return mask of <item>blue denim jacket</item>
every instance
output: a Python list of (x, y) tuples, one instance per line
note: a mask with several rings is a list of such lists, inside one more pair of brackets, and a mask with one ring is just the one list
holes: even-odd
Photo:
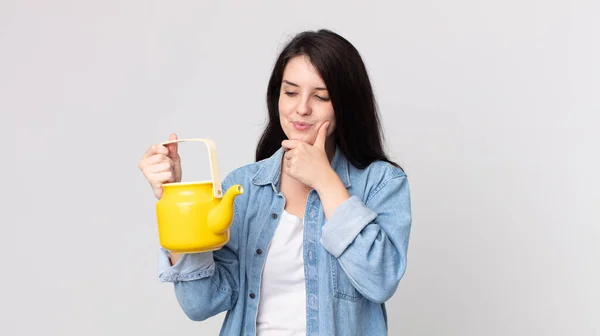
[[(330, 219), (326, 220), (318, 194), (313, 190), (309, 193), (304, 214), (304, 243), (303, 248), (306, 283), (306, 335), (387, 335), (387, 316), (384, 302), (394, 294), (406, 269), (408, 244), (411, 225), (411, 212), (409, 186), (406, 175), (399, 169), (385, 162), (375, 162), (362, 171), (351, 165), (337, 147), (331, 164), (352, 196), (336, 209)], [(285, 204), (285, 198), (279, 191), (280, 169), (283, 152), (281, 148), (270, 158), (235, 169), (222, 182), (224, 191), (234, 184), (242, 184), (245, 192), (234, 200), (234, 216), (230, 231), (230, 241), (222, 249), (212, 252), (183, 255), (175, 265), (171, 266), (167, 251), (161, 248), (159, 252), (159, 279), (164, 282), (173, 282), (177, 300), (185, 313), (191, 320), (202, 321), (221, 312), (227, 311), (220, 335), (255, 335), (257, 310), (260, 300), (261, 277), (266, 254), (257, 251), (267, 251)]]

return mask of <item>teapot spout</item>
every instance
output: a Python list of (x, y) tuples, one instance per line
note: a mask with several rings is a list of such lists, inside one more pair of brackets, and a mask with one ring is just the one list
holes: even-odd
[(230, 187), (225, 193), (225, 194), (217, 206), (210, 211), (208, 217), (208, 225), (215, 234), (220, 234), (226, 231), (229, 227), (233, 219), (234, 211), (234, 198), (243, 193), (245, 189), (239, 184)]

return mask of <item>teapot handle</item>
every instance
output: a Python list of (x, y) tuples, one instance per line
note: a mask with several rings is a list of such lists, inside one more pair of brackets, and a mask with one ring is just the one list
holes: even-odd
[(215, 143), (211, 139), (191, 138), (186, 139), (181, 139), (166, 141), (160, 144), (165, 145), (173, 143), (186, 142), (203, 142), (206, 146), (208, 150), (210, 167), (212, 181), (213, 187), (213, 193), (215, 198), (222, 198), (223, 196), (222, 187), (219, 173), (218, 162)]

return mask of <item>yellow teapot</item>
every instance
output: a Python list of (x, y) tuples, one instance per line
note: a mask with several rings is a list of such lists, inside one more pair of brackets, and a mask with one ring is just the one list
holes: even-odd
[(234, 214), (233, 205), (235, 197), (243, 193), (243, 187), (239, 184), (231, 186), (223, 196), (214, 141), (207, 139), (179, 139), (163, 142), (162, 145), (187, 141), (204, 142), (208, 149), (212, 181), (182, 182), (167, 183), (163, 185), (163, 195), (156, 205), (156, 211), (158, 226), (159, 242), (162, 247), (174, 253), (193, 253), (213, 251), (221, 248), (229, 241), (230, 235), (229, 230)]

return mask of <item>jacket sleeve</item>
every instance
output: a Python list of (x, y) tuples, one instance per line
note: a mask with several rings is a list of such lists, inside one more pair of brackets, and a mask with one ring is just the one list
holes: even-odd
[(384, 181), (369, 194), (366, 201), (361, 200), (358, 196), (353, 195), (336, 209), (322, 229), (321, 245), (336, 258), (352, 284), (364, 297), (372, 301), (381, 303), (386, 301), (394, 294), (406, 269), (408, 244), (411, 225), (411, 205), (409, 187), (406, 175), (402, 174), (391, 177)]
[[(239, 234), (241, 223), (235, 200), (234, 203), (234, 215), (232, 224), (230, 228), (230, 240), (223, 248), (212, 252), (184, 254), (175, 265), (171, 265), (168, 251), (161, 247), (159, 251), (158, 264), (158, 276), (161, 282), (173, 282), (176, 297), (181, 308), (190, 319), (196, 321), (202, 321), (224, 311), (231, 309), (236, 303), (239, 292), (239, 277), (240, 271), (238, 254), (239, 250)], [(227, 178), (223, 184), (223, 190), (228, 190)]]

